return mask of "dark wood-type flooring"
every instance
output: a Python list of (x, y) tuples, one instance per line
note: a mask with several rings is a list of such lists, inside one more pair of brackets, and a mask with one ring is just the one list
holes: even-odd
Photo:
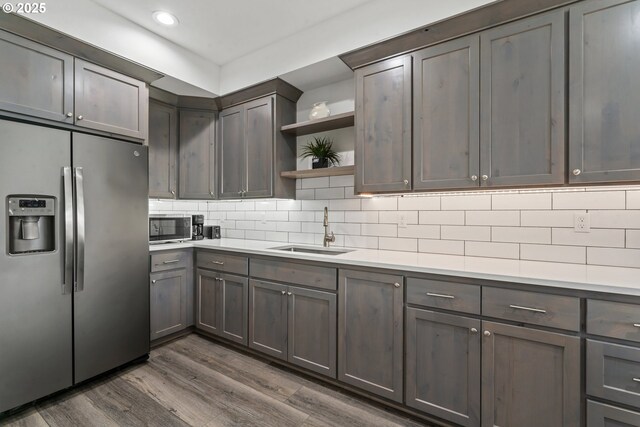
[(271, 426), (275, 427), (298, 426), (310, 427), (331, 426), (425, 426), (396, 412), (388, 411), (353, 394), (313, 381), (272, 364), (235, 351), (192, 334), (151, 351), (149, 362), (135, 365), (44, 401), (9, 418), (0, 419), (2, 426), (158, 426)]

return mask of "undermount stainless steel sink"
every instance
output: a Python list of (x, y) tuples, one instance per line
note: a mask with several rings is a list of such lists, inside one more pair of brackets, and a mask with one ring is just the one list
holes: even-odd
[(334, 255), (338, 255), (350, 252), (352, 252), (351, 250), (337, 249), (333, 248), (315, 247), (305, 246), (287, 245), (289, 246), (274, 247), (269, 249), (278, 250), (295, 253), (308, 253), (313, 254)]

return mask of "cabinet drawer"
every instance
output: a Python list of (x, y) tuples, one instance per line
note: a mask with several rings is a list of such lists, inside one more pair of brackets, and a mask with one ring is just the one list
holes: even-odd
[(631, 426), (640, 426), (640, 413), (588, 400), (587, 403), (587, 427), (612, 427), (616, 426), (620, 427)]
[(462, 284), (444, 281), (425, 279), (407, 278), (407, 302), (413, 304), (420, 305), (476, 314), (480, 314), (481, 300), (480, 286)]
[(170, 251), (151, 254), (151, 273), (155, 272), (171, 270), (181, 268), (187, 268), (189, 265), (191, 260), (190, 251), (181, 250), (183, 251)]
[(544, 294), (533, 292), (520, 291), (488, 287), (483, 287), (482, 308), (483, 315), (526, 323), (576, 331), (580, 330), (580, 298)]
[(587, 340), (587, 394), (616, 402), (633, 406), (640, 407), (640, 348), (636, 348), (591, 340)]
[(633, 341), (640, 342), (640, 305), (594, 300), (587, 300), (587, 333), (592, 334)]
[(260, 259), (251, 259), (251, 273), (252, 277), (265, 279), (294, 284), (304, 285), (334, 291), (337, 289), (337, 269), (329, 267), (294, 263), (285, 261), (280, 261)]
[(248, 276), (248, 258), (243, 256), (233, 255), (217, 252), (198, 250), (196, 259), (198, 268), (202, 268)]

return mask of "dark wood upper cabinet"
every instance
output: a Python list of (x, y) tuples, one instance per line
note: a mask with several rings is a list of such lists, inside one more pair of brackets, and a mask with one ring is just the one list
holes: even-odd
[(640, 122), (638, 113), (640, 105), (640, 80), (637, 75), (640, 68), (640, 27), (637, 20), (640, 15), (640, 2), (624, 0), (600, 0), (581, 2), (570, 8), (570, 83), (569, 182), (575, 183), (640, 181)]
[(411, 190), (411, 104), (412, 100), (411, 63), (411, 56), (407, 55), (378, 63), (357, 70), (355, 74), (356, 81), (355, 120), (356, 128), (355, 151), (355, 189), (356, 193), (379, 192), (396, 192)]
[(207, 111), (180, 110), (179, 175), (179, 197), (185, 199), (215, 199), (215, 147), (214, 143), (215, 133), (215, 113)]
[(83, 127), (145, 140), (148, 132), (148, 89), (145, 83), (102, 67), (76, 58), (75, 63), (75, 125)]
[(175, 199), (177, 192), (178, 154), (178, 110), (174, 107), (150, 100), (149, 107), (149, 197)]
[(73, 123), (73, 58), (74, 57), (0, 30), (0, 99), (0, 110), (11, 111), (35, 117), (69, 123)]
[(224, 199), (255, 198), (275, 197), (290, 198), (295, 197), (295, 182), (281, 177), (279, 172), (295, 169), (296, 161), (295, 136), (281, 133), (280, 129), (283, 123), (292, 123), (295, 119), (295, 103), (278, 95), (273, 95), (234, 106), (223, 110), (220, 115), (218, 154), (220, 161), (219, 166), (219, 198)]
[(479, 53), (479, 35), (474, 35), (458, 39), (413, 53), (413, 189), (420, 190), (447, 188), (466, 188), (479, 186), (479, 83), (480, 76)]
[(559, 10), (498, 27), (481, 33), (481, 154), (481, 186), (503, 186), (561, 184), (565, 181), (565, 84), (566, 80), (565, 53), (565, 10)]

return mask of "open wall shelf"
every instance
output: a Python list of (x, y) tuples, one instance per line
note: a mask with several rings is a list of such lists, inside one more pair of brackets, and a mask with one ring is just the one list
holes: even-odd
[(315, 169), (294, 171), (287, 171), (281, 172), (281, 177), (294, 179), (299, 178), (310, 178), (332, 176), (353, 175), (355, 171), (354, 165), (348, 166), (342, 166), (326, 168)]
[(300, 136), (348, 127), (354, 126), (354, 112), (347, 112), (324, 118), (286, 125), (281, 127), (281, 131), (284, 133)]

